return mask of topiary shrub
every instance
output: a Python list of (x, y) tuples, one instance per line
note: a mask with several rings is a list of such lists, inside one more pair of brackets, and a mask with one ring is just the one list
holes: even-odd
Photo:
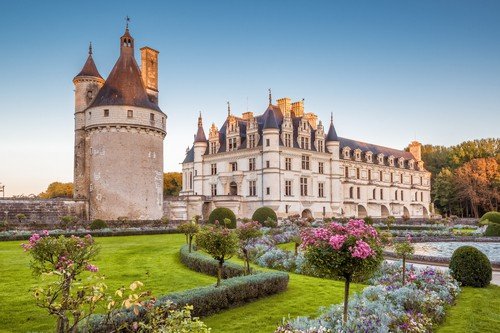
[(363, 219), (366, 224), (373, 225), (373, 218), (369, 216), (365, 217)]
[[(496, 223), (489, 223), (487, 227), (485, 233), (484, 231), (484, 236), (495, 237), (500, 237), (500, 224)], [(488, 221), (487, 219), (486, 221)]]
[(482, 217), (481, 216), (480, 222), (487, 220), (492, 223), (500, 224), (500, 212), (493, 211), (485, 213)]
[(230, 223), (225, 227), (232, 229), (236, 228), (236, 217), (234, 213), (229, 209), (224, 207), (218, 207), (220, 208), (216, 208), (210, 213), (209, 218), (209, 223), (214, 225), (217, 220), (219, 224), (223, 225), (224, 223), (224, 219), (230, 219)]
[(473, 246), (462, 246), (455, 250), (451, 258), (449, 267), (451, 271), (451, 275), (464, 286), (481, 287), (486, 287), (490, 282), (492, 278), (492, 266), (486, 255)]
[(277, 221), (277, 216), (274, 210), (268, 207), (260, 207), (253, 213), (252, 218), (253, 221), (257, 221), (263, 225), (268, 219), (269, 218), (274, 219), (272, 220)]
[(102, 229), (107, 228), (107, 226), (106, 222), (100, 219), (96, 219), (92, 221), (90, 225), (90, 230), (98, 230)]

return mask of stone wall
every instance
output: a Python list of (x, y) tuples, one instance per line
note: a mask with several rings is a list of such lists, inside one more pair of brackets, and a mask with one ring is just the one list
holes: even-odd
[(26, 221), (33, 221), (45, 223), (52, 223), (59, 222), (61, 217), (69, 215), (77, 217), (80, 219), (88, 219), (87, 212), (87, 202), (83, 200), (59, 199), (16, 199), (4, 198), (0, 200), (0, 221), (13, 221), (17, 220), (16, 214), (24, 214), (26, 217)]

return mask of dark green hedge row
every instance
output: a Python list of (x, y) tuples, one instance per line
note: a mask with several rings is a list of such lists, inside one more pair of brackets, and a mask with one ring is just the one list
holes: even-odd
[[(184, 291), (171, 293), (158, 298), (156, 306), (166, 303), (168, 299), (179, 306), (183, 306), (189, 304), (193, 306), (192, 315), (198, 317), (204, 317), (254, 300), (281, 292), (287, 289), (289, 278), (288, 274), (284, 272), (260, 272), (256, 274), (245, 276), (239, 276), (223, 280), (221, 286), (217, 287), (214, 285), (192, 289)], [(114, 327), (120, 326), (120, 323), (137, 321), (138, 317), (130, 310), (122, 310), (113, 317), (113, 324), (106, 322), (106, 317), (101, 315), (96, 315), (92, 317), (89, 323), (89, 327), (80, 331), (99, 332), (107, 332), (112, 331)], [(189, 253), (185, 245), (181, 250), (181, 256), (182, 260), (187, 261), (194, 267), (205, 270), (204, 273), (216, 272), (217, 262), (199, 253), (195, 252)], [(239, 273), (243, 271), (243, 266), (238, 266)], [(233, 272), (236, 272), (236, 264), (231, 264), (233, 267)], [(143, 310), (141, 310), (139, 316), (143, 315)], [(213, 265), (213, 268), (208, 268), (209, 265)]]
[[(447, 227), (443, 226), (434, 227), (430, 226), (408, 225), (392, 225), (389, 230), (413, 230), (417, 231), (422, 230), (443, 230)], [(377, 228), (383, 230), (387, 228), (381, 226), (377, 226)]]
[[(199, 252), (194, 251), (189, 254), (188, 246), (184, 244), (180, 251), (180, 259), (183, 264), (192, 270), (213, 276), (217, 276), (218, 262), (210, 257)], [(223, 274), (223, 279), (232, 278), (238, 276), (244, 275), (244, 267), (240, 265), (235, 264), (231, 262), (224, 263)]]

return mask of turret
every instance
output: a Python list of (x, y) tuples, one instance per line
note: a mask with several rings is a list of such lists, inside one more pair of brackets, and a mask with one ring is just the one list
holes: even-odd
[(339, 158), (339, 149), (340, 143), (333, 122), (333, 112), (331, 116), (331, 121), (330, 125), (329, 130), (326, 137), (326, 146), (328, 150), (332, 155), (333, 159), (338, 160)]
[(279, 107), (271, 105), (271, 96), (270, 99), (270, 103), (266, 111), (263, 116), (264, 120), (263, 128), (262, 132), (263, 136), (263, 145), (262, 149), (263, 167), (263, 198), (271, 206), (278, 203), (281, 199), (281, 185), (277, 186), (280, 182), (280, 177), (279, 134), (279, 128), (275, 113), (280, 111)]
[(193, 189), (194, 193), (199, 195), (203, 194), (203, 156), (206, 152), (208, 144), (207, 141), (206, 136), (204, 132), (202, 120), (201, 111), (198, 118), (198, 127), (196, 135), (194, 139), (194, 184)]
[(87, 162), (85, 153), (86, 149), (85, 134), (85, 117), (84, 110), (88, 107), (104, 84), (104, 80), (99, 73), (92, 57), (92, 44), (89, 45), (88, 57), (81, 71), (74, 77), (73, 82), (75, 86), (75, 108), (74, 112), (75, 118), (75, 131), (74, 154), (74, 197), (87, 199), (89, 195), (89, 186), (88, 173), (85, 172)]
[(334, 126), (333, 119), (333, 114), (332, 112), (330, 126), (325, 140), (327, 149), (331, 154), (332, 158), (331, 163), (332, 176), (331, 181), (331, 199), (330, 197), (331, 205), (331, 209), (335, 216), (341, 216), (342, 212), (341, 204), (343, 196), (342, 189), (341, 178), (340, 149), (340, 142)]

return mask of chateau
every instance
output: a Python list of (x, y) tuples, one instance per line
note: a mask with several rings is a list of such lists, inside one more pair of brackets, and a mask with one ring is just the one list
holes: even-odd
[(272, 207), (280, 217), (299, 214), (303, 217), (367, 217), (383, 218), (388, 216), (418, 218), (428, 217), (430, 202), (430, 173), (425, 170), (421, 155), (421, 144), (413, 141), (409, 146), (409, 152), (366, 143), (337, 136), (332, 117), (327, 131), (315, 113), (305, 113), (303, 101), (291, 102), (291, 98), (281, 98), (274, 104), (269, 93), (269, 105), (263, 114), (255, 115), (251, 112), (244, 112), (241, 117), (232, 114), (229, 105), (227, 119), (219, 130), (213, 123), (206, 138), (200, 113), (193, 146), (188, 150), (182, 164), (183, 186), (181, 194), (188, 205), (187, 216), (201, 210), (204, 216), (216, 207), (228, 207), (239, 217), (250, 217), (257, 208), (264, 206)]
[(75, 137), (74, 160), (74, 197), (87, 202), (90, 219), (116, 220), (122, 217), (135, 220), (145, 220), (160, 219), (163, 215), (163, 141), (166, 134), (166, 116), (158, 106), (158, 51), (147, 47), (141, 48), (141, 70), (138, 66), (134, 56), (134, 40), (130, 34), (127, 23), (125, 32), (119, 43), (120, 56), (106, 80), (101, 77), (93, 60), (91, 47), (86, 61), (82, 69), (73, 80), (75, 87)]

